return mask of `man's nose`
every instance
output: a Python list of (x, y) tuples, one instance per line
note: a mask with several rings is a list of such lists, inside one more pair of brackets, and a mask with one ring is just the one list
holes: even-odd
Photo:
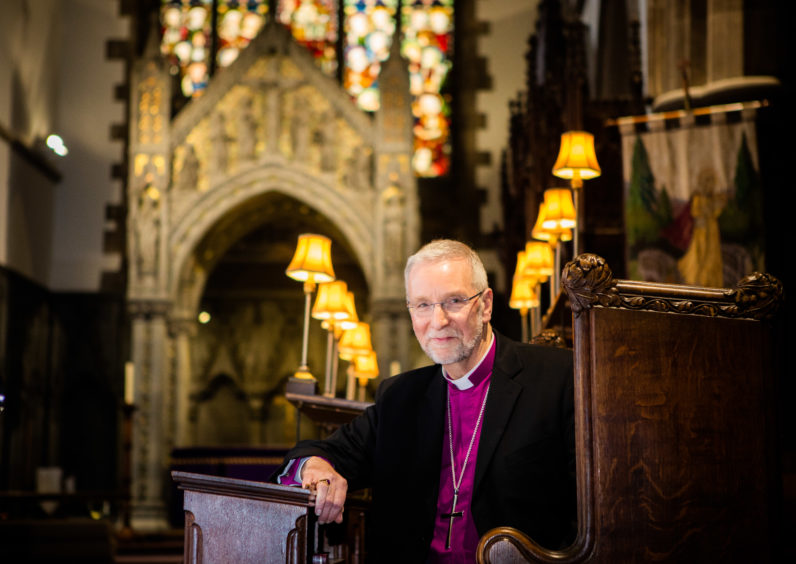
[(431, 314), (431, 322), (434, 327), (441, 327), (448, 324), (449, 320), (447, 314), (443, 308), (442, 304), (437, 303), (432, 306), (433, 308)]

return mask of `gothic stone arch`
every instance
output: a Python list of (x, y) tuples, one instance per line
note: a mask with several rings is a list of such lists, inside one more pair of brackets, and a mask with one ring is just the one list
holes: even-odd
[(164, 524), (168, 454), (183, 441), (190, 381), (190, 342), (196, 311), (208, 273), (198, 265), (194, 255), (202, 238), (225, 217), (269, 192), (280, 192), (310, 206), (326, 216), (344, 234), (362, 268), (369, 286), (375, 345), (384, 375), (391, 363), (409, 359), (410, 327), (403, 305), (402, 259), (417, 247), (419, 228), (417, 187), (409, 166), (412, 147), (406, 65), (396, 54), (385, 64), (382, 81), (392, 89), (388, 105), (373, 119), (359, 111), (338, 84), (318, 71), (310, 55), (279, 25), (268, 25), (232, 65), (214, 77), (203, 96), (192, 101), (172, 120), (170, 116), (170, 78), (154, 44), (134, 66), (131, 91), (130, 164), (128, 189), (128, 302), (132, 318), (132, 359), (136, 368), (136, 412), (133, 437), (132, 468), (133, 520), (140, 529)]

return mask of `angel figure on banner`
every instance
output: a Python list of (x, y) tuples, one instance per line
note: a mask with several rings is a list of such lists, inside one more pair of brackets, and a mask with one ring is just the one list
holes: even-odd
[(728, 200), (727, 191), (720, 191), (717, 186), (716, 172), (708, 167), (699, 173), (697, 180), (697, 188), (690, 198), (688, 208), (693, 224), (690, 242), (685, 254), (678, 260), (678, 268), (686, 284), (711, 287), (720, 287), (724, 286), (723, 267), (719, 218)]

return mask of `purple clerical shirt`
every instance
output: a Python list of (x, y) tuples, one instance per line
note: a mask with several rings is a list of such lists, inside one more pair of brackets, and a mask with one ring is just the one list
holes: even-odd
[(442, 516), (451, 512), (454, 490), (447, 419), (446, 415), (438, 498), (434, 532), (428, 561), (434, 563), (453, 563), (472, 564), (475, 560), (475, 552), (479, 538), (470, 508), (472, 498), (477, 454), (483, 417), (477, 430), (475, 427), (490, 383), (495, 354), (496, 341), (492, 335), (492, 341), (488, 351), (472, 371), (456, 380), (451, 380), (446, 377), (450, 402), (456, 480), (458, 481), (472, 436), (476, 433), (458, 493), (456, 512), (463, 511), (463, 516), (453, 518), (450, 548), (445, 549), (450, 519)]

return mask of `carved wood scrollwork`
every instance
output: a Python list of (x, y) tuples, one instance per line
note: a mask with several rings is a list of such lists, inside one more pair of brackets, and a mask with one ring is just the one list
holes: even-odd
[(775, 315), (781, 305), (784, 298), (784, 289), (782, 284), (779, 280), (768, 274), (756, 272), (743, 278), (735, 287), (726, 293), (727, 297), (733, 300), (739, 315), (761, 319), (770, 319)]
[(531, 337), (530, 343), (535, 344), (565, 348), (567, 345), (565, 339), (554, 329), (545, 329), (540, 333), (532, 338)]
[[(611, 271), (603, 258), (593, 254), (582, 254), (565, 266), (562, 283), (569, 297), (573, 313), (577, 318), (583, 311), (595, 306), (678, 313), (735, 318), (770, 319), (777, 313), (783, 301), (784, 291), (781, 281), (768, 274), (754, 273), (743, 278), (733, 289), (704, 288), (614, 279)], [(689, 299), (683, 299), (684, 291)]]
[(593, 254), (582, 254), (566, 264), (563, 273), (563, 284), (569, 298), (573, 312), (575, 316), (597, 304), (605, 306), (619, 306), (619, 299), (617, 295), (612, 272), (603, 258)]

